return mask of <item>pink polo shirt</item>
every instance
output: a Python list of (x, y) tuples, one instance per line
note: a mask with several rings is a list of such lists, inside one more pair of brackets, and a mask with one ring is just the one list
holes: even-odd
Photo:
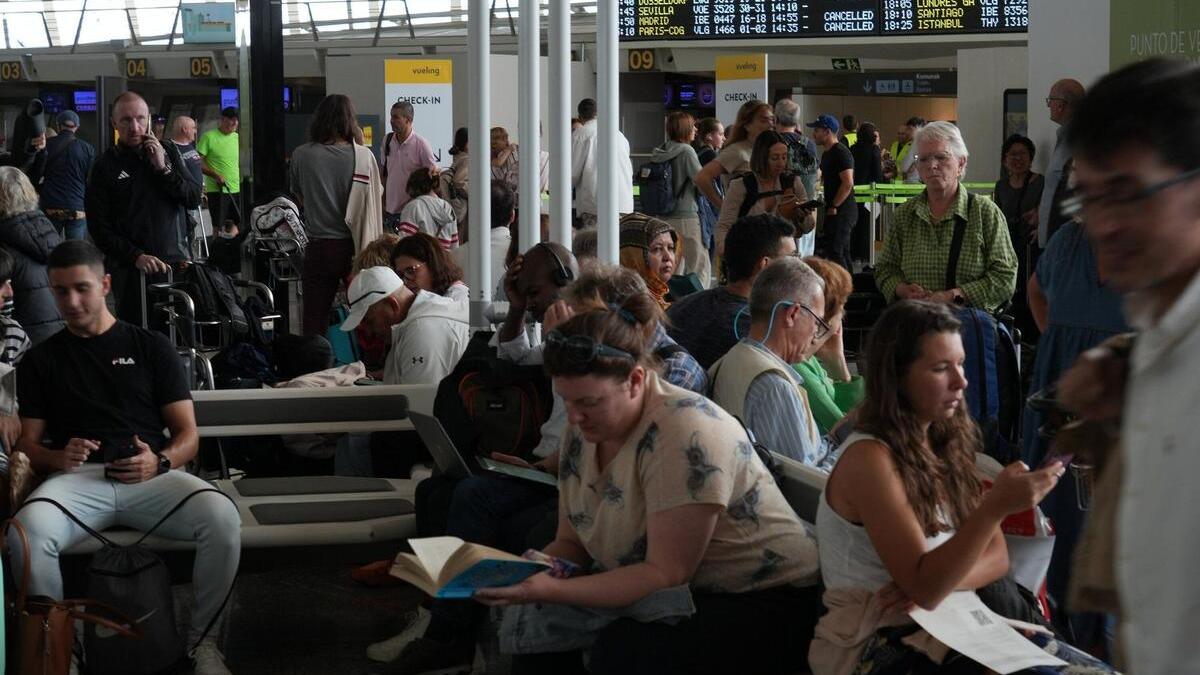
[(406, 189), (408, 179), (413, 171), (421, 167), (436, 168), (436, 162), (430, 144), (413, 130), (403, 142), (399, 142), (393, 137), (391, 142), (381, 150), (381, 167), (386, 167), (384, 210), (389, 213), (399, 213), (402, 208), (410, 199)]

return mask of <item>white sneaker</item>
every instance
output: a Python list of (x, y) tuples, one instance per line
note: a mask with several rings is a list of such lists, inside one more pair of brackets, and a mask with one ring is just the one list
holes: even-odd
[(193, 651), (192, 656), (194, 664), (193, 669), (193, 675), (232, 675), (230, 670), (226, 667), (224, 657), (218, 648), (214, 638), (205, 637)]
[(433, 475), (433, 467), (427, 464), (415, 464), (410, 471), (410, 479), (415, 482), (418, 482)]
[(418, 606), (416, 613), (402, 632), (395, 636), (386, 640), (372, 644), (367, 647), (367, 657), (374, 662), (388, 663), (396, 659), (407, 645), (414, 640), (423, 636), (430, 623), (431, 617), (430, 611), (424, 607)]

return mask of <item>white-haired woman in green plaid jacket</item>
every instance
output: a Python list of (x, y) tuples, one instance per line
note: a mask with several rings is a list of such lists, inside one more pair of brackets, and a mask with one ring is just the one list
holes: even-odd
[[(1002, 210), (988, 198), (969, 194), (960, 182), (970, 156), (957, 127), (947, 122), (933, 122), (919, 130), (915, 138), (919, 174), (927, 189), (896, 210), (887, 233), (876, 271), (876, 284), (889, 302), (904, 299), (921, 299), (969, 305), (992, 311), (1006, 304), (1014, 294), (1017, 275), (1017, 261)], [(960, 222), (965, 223), (960, 254), (953, 274), (947, 274), (955, 225)]]

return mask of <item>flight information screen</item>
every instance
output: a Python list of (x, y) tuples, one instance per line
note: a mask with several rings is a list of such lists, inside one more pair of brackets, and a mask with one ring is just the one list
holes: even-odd
[(1028, 0), (620, 0), (618, 14), (621, 41), (826, 37), (846, 35), (888, 35), (949, 33), (1026, 32), (1028, 24)]
[(1027, 30), (1029, 17), (1028, 0), (880, 0), (880, 27), (883, 34), (979, 33), (996, 32), (1023, 32)]
[(818, 37), (878, 33), (878, 0), (620, 0), (618, 14), (621, 40), (710, 39), (761, 37)]

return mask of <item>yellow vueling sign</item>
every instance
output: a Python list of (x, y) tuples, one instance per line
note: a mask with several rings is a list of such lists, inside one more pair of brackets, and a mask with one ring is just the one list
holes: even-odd
[(385, 84), (452, 84), (452, 60), (399, 60), (394, 59), (385, 61)]
[(766, 54), (752, 54), (749, 55), (720, 56), (716, 58), (716, 80), (766, 79)]

